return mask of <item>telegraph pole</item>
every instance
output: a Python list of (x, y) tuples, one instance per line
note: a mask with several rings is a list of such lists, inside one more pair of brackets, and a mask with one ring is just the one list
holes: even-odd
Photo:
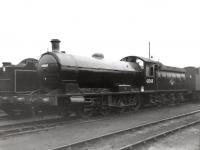
[(151, 59), (150, 48), (150, 41), (149, 44), (149, 59)]

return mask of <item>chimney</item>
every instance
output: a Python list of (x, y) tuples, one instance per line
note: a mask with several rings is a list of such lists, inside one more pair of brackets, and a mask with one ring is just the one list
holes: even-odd
[(62, 42), (58, 39), (53, 39), (50, 41), (52, 44), (52, 51), (55, 52), (59, 52), (60, 48), (59, 43)]

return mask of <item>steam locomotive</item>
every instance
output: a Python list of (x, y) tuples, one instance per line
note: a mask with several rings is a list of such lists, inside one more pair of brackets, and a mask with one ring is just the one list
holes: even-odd
[(0, 71), (0, 109), (4, 110), (7, 114), (15, 114), (16, 110), (21, 111), (26, 114), (30, 114), (32, 115), (41, 111), (45, 111), (50, 108), (55, 109), (60, 113), (67, 116), (71, 114), (81, 115), (87, 113), (99, 113), (106, 114), (112, 111), (134, 111), (139, 109), (139, 108), (151, 105), (163, 105), (180, 103), (189, 100), (200, 99), (200, 68), (191, 67), (181, 68), (173, 67), (164, 65), (160, 62), (142, 57), (134, 56), (128, 56), (123, 58), (119, 61), (115, 62), (108, 61), (103, 58), (103, 55), (97, 54), (88, 58), (67, 54), (63, 51), (60, 51), (59, 39), (54, 39), (51, 41), (52, 45), (52, 51), (42, 54), (38, 62), (37, 60), (30, 61), (31, 59), (27, 59), (23, 61), (18, 65), (4, 64)]
[(60, 42), (57, 38), (52, 41), (52, 52), (44, 53), (39, 60), (38, 67), (39, 78), (41, 85), (41, 89), (42, 89), (51, 95), (56, 96), (57, 106), (67, 114), (74, 112), (80, 114), (86, 110), (93, 110), (104, 112), (115, 110), (125, 111), (126, 110), (136, 110), (143, 106), (151, 104), (156, 105), (161, 104), (178, 103), (183, 102), (195, 93), (196, 97), (199, 97), (200, 86), (199, 85), (200, 78), (199, 69), (193, 67), (181, 68), (166, 66), (161, 63), (160, 62), (145, 58), (136, 56), (128, 56), (117, 62), (108, 62), (100, 57), (87, 58), (71, 55), (59, 51), (59, 44)]
[[(38, 60), (37, 60), (33, 58), (29, 58), (22, 60), (19, 64), (15, 65), (14, 65), (9, 62), (4, 62), (2, 67), (0, 69), (0, 109), (4, 111), (8, 115), (13, 117), (17, 115), (20, 116), (32, 116), (33, 114), (33, 109), (38, 112), (43, 110), (43, 111), (52, 106), (52, 103), (51, 105), (47, 102), (45, 97), (40, 97), (38, 93), (39, 89), (39, 80), (38, 76), (37, 69)], [(38, 96), (34, 97), (35, 93)]]
[(7, 114), (12, 115), (14, 114), (14, 111), (27, 110), (28, 105), (30, 104), (30, 99), (29, 101), (28, 96), (21, 96), (21, 93), (25, 95), (30, 93), (39, 88), (39, 84), (37, 76), (36, 65), (38, 62), (38, 60), (32, 58), (28, 58), (23, 60), (17, 65), (13, 65), (9, 62), (4, 62), (2, 67), (0, 69), (0, 109), (1, 109), (7, 113)]

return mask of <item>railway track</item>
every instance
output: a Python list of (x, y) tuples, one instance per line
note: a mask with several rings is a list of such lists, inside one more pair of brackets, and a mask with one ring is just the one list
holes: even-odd
[(153, 141), (159, 138), (163, 137), (167, 135), (178, 131), (182, 129), (189, 128), (187, 127), (193, 126), (200, 123), (200, 120), (196, 120), (198, 121), (194, 121), (190, 123), (182, 125), (173, 129), (162, 132), (158, 134), (156, 134), (152, 136), (146, 138), (137, 142), (130, 144), (120, 148), (120, 149), (117, 150), (129, 150), (134, 149), (134, 147), (138, 146), (138, 145), (147, 143), (148, 142)]
[[(88, 118), (79, 118), (75, 117), (67, 118), (46, 119), (45, 120), (33, 121), (18, 123), (12, 124), (0, 125), (0, 138), (2, 138), (19, 135), (31, 133), (43, 131), (53, 129), (53, 128), (67, 124), (68, 125), (74, 125), (87, 123), (91, 123), (105, 119), (110, 119), (114, 117), (120, 117), (116, 114), (112, 115), (114, 116), (103, 117), (105, 116), (100, 116)], [(130, 112), (125, 112), (120, 115), (121, 116), (130, 114)]]
[[(68, 125), (75, 125), (79, 124), (90, 123), (102, 120), (103, 122), (103, 119), (108, 119), (110, 120), (115, 117), (121, 117), (124, 115), (126, 116), (131, 115), (131, 112), (122, 112), (124, 113), (117, 114), (113, 114), (106, 117), (102, 116), (98, 116), (84, 119), (75, 117), (67, 118), (59, 118), (47, 119), (32, 121), (22, 122), (0, 125), (0, 138), (2, 138), (19, 135), (37, 132), (53, 129), (53, 128), (67, 124)], [(143, 111), (147, 111), (145, 110), (140, 110)], [(4, 120), (3, 117), (2, 120)], [(132, 113), (134, 113), (133, 111)]]
[[(99, 121), (105, 119), (110, 119), (114, 117), (117, 117), (125, 115), (130, 115), (135, 112), (124, 112), (119, 114), (111, 114), (105, 117), (106, 116), (99, 116), (88, 118), (77, 118), (79, 117), (63, 118), (47, 119), (32, 121), (22, 122), (0, 125), (0, 138), (4, 138), (6, 137), (19, 135), (26, 134), (30, 133), (43, 131), (45, 130), (49, 130), (58, 126), (61, 126), (66, 124), (71, 125), (82, 124), (87, 123), (91, 123), (97, 121)], [(147, 111), (145, 110), (140, 110), (143, 111)], [(2, 120), (4, 120), (3, 117)], [(1, 117), (0, 120), (1, 122)]]
[(166, 135), (173, 132), (183, 129), (196, 124), (199, 124), (200, 122), (199, 116), (194, 116), (200, 113), (200, 110), (196, 111), (172, 117), (144, 124), (134, 127), (114, 132), (91, 138), (85, 139), (81, 141), (77, 141), (77, 142), (66, 145), (64, 145), (50, 150), (64, 150), (87, 149), (113, 149), (124, 150), (128, 150), (132, 149), (140, 144), (147, 142)]
[[(66, 124), (70, 126), (79, 124), (90, 123), (102, 120), (106, 118), (107, 117), (99, 116), (98, 117), (84, 118), (70, 117), (72, 118), (64, 118), (46, 119), (37, 121), (33, 121), (18, 123), (12, 124), (0, 125), (0, 138), (2, 138), (19, 135), (31, 133), (43, 131), (52, 129), (56, 127), (61, 126)], [(116, 117), (116, 115), (112, 116), (108, 116), (108, 118)], [(125, 116), (128, 113), (124, 113)]]
[[(102, 121), (100, 120), (108, 119), (110, 120), (115, 117), (122, 117), (123, 115), (127, 116), (133, 114), (134, 112), (124, 112), (119, 114), (115, 114), (105, 117), (101, 116), (89, 118), (79, 118), (75, 117), (67, 118), (59, 118), (47, 119), (32, 121), (15, 123), (2, 125), (0, 123), (0, 138), (4, 138), (7, 137), (20, 135), (37, 132), (53, 129), (53, 128), (67, 124), (68, 125), (74, 125), (88, 123), (92, 123), (98, 121)], [(149, 109), (140, 110), (143, 111), (145, 112), (150, 110)], [(197, 111), (192, 112), (195, 113), (199, 111)], [(150, 109), (151, 111), (151, 108)], [(159, 108), (158, 109), (159, 111)]]
[(0, 125), (0, 138), (12, 136), (16, 135), (20, 135), (34, 132), (38, 132), (43, 130), (47, 130), (57, 126), (60, 125), (68, 123), (72, 123), (76, 121), (78, 119), (73, 117), (69, 119), (65, 118), (58, 118), (48, 119), (33, 121), (24, 122), (14, 123), (10, 124)]

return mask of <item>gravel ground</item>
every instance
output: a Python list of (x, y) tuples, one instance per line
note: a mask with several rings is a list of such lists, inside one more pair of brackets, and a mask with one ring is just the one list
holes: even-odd
[(181, 131), (177, 133), (170, 135), (165, 138), (163, 138), (154, 143), (150, 144), (146, 144), (145, 146), (139, 147), (138, 146), (137, 150), (200, 150), (200, 125), (196, 125), (198, 126), (191, 127), (187, 129)]
[(149, 110), (143, 110), (136, 113), (133, 113), (126, 116), (124, 115), (112, 118), (113, 119), (104, 119), (104, 121), (100, 120), (92, 123), (78, 124), (68, 124), (52, 129), (48, 131), (44, 131), (36, 133), (18, 136), (6, 138), (4, 139), (0, 139), (0, 150), (25, 150), (48, 149), (53, 148), (67, 144), (69, 144), (77, 141), (87, 139), (85, 138), (90, 138), (107, 133), (134, 126), (145, 123), (158, 120), (162, 118), (165, 118), (184, 113), (196, 110), (199, 110), (200, 107), (199, 104), (183, 104), (185, 105), (176, 106), (165, 108), (156, 108)]

